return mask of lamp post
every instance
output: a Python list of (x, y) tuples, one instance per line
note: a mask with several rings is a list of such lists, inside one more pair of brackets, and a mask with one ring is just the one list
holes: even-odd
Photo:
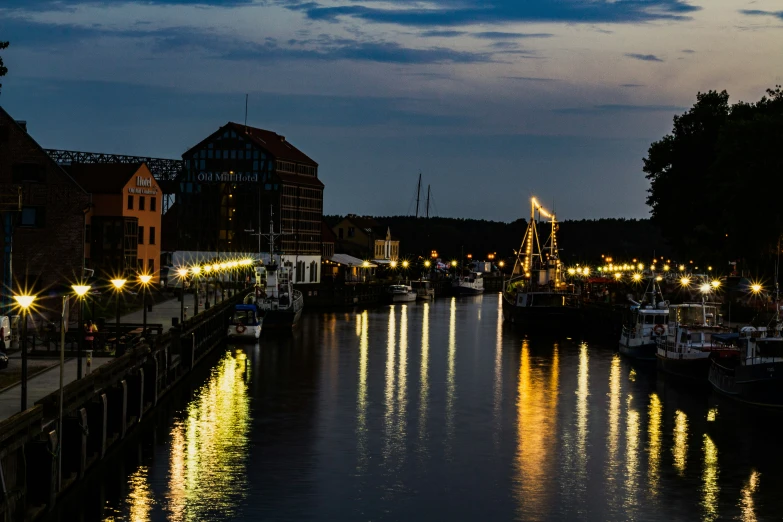
[(79, 310), (77, 334), (79, 335), (77, 346), (77, 379), (82, 379), (82, 360), (83, 346), (85, 335), (83, 328), (83, 319), (84, 299), (87, 293), (91, 289), (91, 285), (72, 285), (72, 288), (76, 294), (79, 301)]
[(22, 341), (21, 345), (22, 357), (21, 393), (21, 411), (25, 411), (27, 408), (27, 349), (27, 312), (37, 297), (30, 295), (14, 295), (13, 297), (22, 312), (23, 328)]
[(205, 310), (209, 308), (210, 306), (209, 280), (210, 274), (212, 270), (212, 264), (206, 264), (203, 269), (205, 273)]
[(120, 334), (120, 309), (119, 305), (120, 297), (122, 289), (127, 281), (126, 279), (117, 278), (110, 281), (114, 287), (116, 292), (116, 329), (115, 350), (115, 354), (117, 354), (119, 348)]
[(146, 338), (147, 316), (147, 308), (146, 297), (148, 286), (152, 279), (152, 275), (146, 274), (142, 274), (137, 277), (142, 286), (142, 291), (143, 295), (142, 299), (143, 303), (143, 331), (142, 336)]
[(177, 274), (180, 279), (181, 284), (180, 293), (181, 310), (180, 319), (180, 323), (184, 322), (184, 303), (185, 287), (186, 279), (188, 272), (187, 268), (182, 267), (177, 270)]
[(194, 308), (193, 317), (197, 316), (199, 306), (198, 299), (198, 276), (201, 271), (201, 267), (198, 264), (190, 268), (193, 275), (194, 283)]

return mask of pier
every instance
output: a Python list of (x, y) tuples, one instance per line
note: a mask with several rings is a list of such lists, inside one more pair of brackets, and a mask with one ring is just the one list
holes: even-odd
[[(225, 340), (225, 326), (234, 307), (249, 291), (234, 295), (176, 326), (148, 343), (137, 345), (115, 359), (103, 359), (90, 373), (79, 380), (75, 380), (75, 361), (66, 362), (64, 369), (71, 382), (64, 386), (62, 405), (59, 400), (59, 374), (52, 370), (38, 377), (40, 386), (31, 387), (30, 400), (35, 404), (26, 410), (0, 420), (0, 485), (3, 489), (0, 499), (0, 522), (18, 522), (36, 519), (53, 508), (61, 494), (84, 478), (86, 472), (102, 460), (110, 449), (121, 444), (126, 435), (157, 405), (159, 400), (192, 371), (208, 354)], [(10, 389), (0, 402), (0, 413), (8, 413), (10, 407), (18, 407), (18, 392)], [(62, 430), (57, 430), (62, 410)], [(54, 390), (42, 396), (42, 390)]]

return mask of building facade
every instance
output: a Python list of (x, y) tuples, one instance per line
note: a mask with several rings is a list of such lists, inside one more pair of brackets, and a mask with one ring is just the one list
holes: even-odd
[(95, 270), (96, 276), (105, 279), (120, 275), (131, 276), (138, 274), (152, 274), (154, 284), (159, 281), (160, 258), (162, 193), (157, 182), (145, 164), (134, 164), (104, 163), (100, 164), (77, 164), (65, 167), (66, 171), (86, 190), (92, 194), (92, 204), (86, 215), (85, 244), (85, 263), (87, 267)]
[(26, 290), (37, 293), (70, 291), (69, 285), (83, 278), (85, 215), (89, 208), (90, 196), (71, 176), (58, 166), (28, 133), (25, 123), (16, 121), (0, 106), (0, 194), (5, 231), (2, 235), (4, 255), (2, 259), (4, 282), (3, 296), (7, 299), (11, 292)]
[(398, 239), (392, 236), (390, 228), (379, 223), (373, 217), (360, 216), (349, 214), (333, 228), (337, 243), (337, 252), (346, 253), (364, 259), (371, 259), (379, 263), (397, 261), (399, 257), (400, 243)]
[(177, 218), (176, 250), (214, 253), (218, 257), (237, 253), (252, 254), (269, 251), (269, 240), (258, 234), (267, 234), (273, 221), (275, 232), (282, 232), (274, 248), (295, 265), (296, 283), (315, 283), (320, 282), (321, 244), (321, 225), (323, 213), (323, 184), (318, 177), (318, 164), (280, 135), (274, 132), (229, 122), (183, 155), (184, 171), (177, 188), (175, 209)]

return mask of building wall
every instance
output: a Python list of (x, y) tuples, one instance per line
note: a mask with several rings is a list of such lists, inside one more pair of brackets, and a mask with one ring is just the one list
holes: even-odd
[[(372, 244), (370, 236), (364, 229), (357, 227), (349, 218), (345, 218), (332, 229), (337, 237), (337, 241), (340, 246), (341, 253), (357, 253), (357, 257), (367, 258), (372, 254), (371, 247)], [(353, 250), (349, 252), (347, 250)]]
[(400, 242), (397, 240), (386, 240), (376, 239), (374, 247), (374, 259), (388, 259), (393, 261), (397, 261), (399, 257), (399, 250)]
[[(16, 225), (13, 237), (12, 269), (16, 286), (32, 285), (35, 280), (37, 290), (64, 288), (81, 278), (84, 260), (84, 216), (89, 206), (90, 196), (57, 165), (49, 157), (31, 137), (14, 123), (13, 119), (0, 108), (0, 193), (6, 210), (17, 194), (18, 186), (22, 188), (23, 212), (12, 212)], [(3, 233), (2, 241), (5, 248), (5, 238)], [(0, 265), (5, 262), (0, 257)]]
[[(157, 283), (159, 279), (161, 243), (162, 200), (163, 194), (158, 184), (147, 167), (143, 164), (138, 171), (130, 178), (123, 188), (123, 195), (122, 216), (138, 219), (137, 271), (153, 275), (153, 282)], [(133, 208), (128, 208), (128, 196), (133, 196)], [(140, 204), (143, 199), (144, 207), (143, 210)]]

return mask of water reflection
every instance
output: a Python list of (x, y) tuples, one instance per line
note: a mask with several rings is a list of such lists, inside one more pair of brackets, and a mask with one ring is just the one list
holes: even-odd
[(703, 434), (703, 441), (704, 463), (703, 477), (702, 498), (702, 504), (704, 511), (703, 520), (711, 521), (718, 519), (718, 498), (720, 490), (718, 483), (718, 476), (719, 472), (718, 461), (718, 450), (715, 444), (707, 434)]
[(149, 470), (146, 466), (139, 466), (135, 472), (128, 479), (129, 488), (128, 497), (128, 502), (130, 506), (129, 513), (129, 520), (132, 522), (149, 522), (153, 502), (153, 498), (148, 480)]
[(430, 339), (429, 324), (430, 303), (423, 303), (422, 322), (421, 350), (420, 367), (420, 400), (419, 423), (419, 436), (421, 442), (426, 438), (426, 428), (427, 414), (429, 395), (429, 343)]
[(408, 341), (408, 305), (402, 305), (401, 312), (399, 344), (400, 351), (399, 356), (398, 385), (398, 393), (397, 397), (398, 405), (398, 425), (401, 431), (401, 436), (404, 436), (405, 431), (407, 399), (407, 363)]
[(394, 421), (394, 396), (396, 364), (396, 328), (395, 305), (390, 305), (387, 331), (387, 352), (385, 380), (385, 422), (384, 436), (385, 442), (384, 456), (386, 460), (390, 459), (392, 430)]
[(587, 455), (586, 448), (586, 443), (588, 431), (588, 425), (589, 369), (588, 347), (586, 343), (580, 344), (579, 359), (577, 395), (577, 457), (579, 465), (579, 471), (580, 479), (584, 479), (586, 474)]
[(741, 492), (740, 506), (742, 511), (742, 518), (743, 522), (756, 522), (757, 518), (755, 513), (754, 498), (753, 496), (757, 491), (760, 479), (760, 473), (753, 469), (747, 483), (742, 489)]
[(612, 359), (609, 374), (609, 397), (608, 420), (607, 447), (607, 464), (605, 472), (607, 485), (607, 498), (612, 499), (616, 498), (617, 485), (616, 480), (618, 468), (618, 443), (620, 427), (621, 403), (621, 363), (619, 355), (615, 354)]
[(500, 439), (502, 402), (503, 395), (502, 392), (502, 384), (503, 380), (502, 371), (503, 324), (502, 305), (502, 294), (498, 294), (496, 336), (496, 341), (494, 367), (494, 392), (493, 415), (495, 424), (494, 435), (494, 442), (497, 447)]
[(556, 431), (556, 418), (558, 395), (558, 376), (559, 357), (553, 357), (550, 372), (549, 387), (545, 386), (547, 381), (542, 365), (533, 365), (529, 343), (525, 340), (521, 348), (518, 382), (517, 413), (517, 449), (515, 463), (515, 496), (518, 506), (517, 511), (519, 519), (541, 519), (547, 516), (547, 496), (552, 493), (549, 481), (553, 479), (553, 461), (554, 443), (557, 438)]
[(650, 395), (650, 400), (648, 408), (648, 486), (652, 496), (657, 496), (659, 484), (659, 472), (661, 448), (662, 416), (662, 404), (656, 392)]
[(673, 444), (673, 452), (674, 466), (682, 477), (684, 475), (687, 461), (688, 437), (688, 423), (686, 414), (678, 409), (675, 413), (674, 439)]
[(165, 507), (169, 520), (175, 521), (194, 520), (234, 516), (247, 491), (246, 461), (248, 446), (249, 412), (247, 387), (244, 376), (247, 359), (243, 352), (226, 354), (212, 371), (207, 383), (201, 387), (196, 398), (188, 404), (186, 417), (175, 421), (171, 434), (170, 472)]
[(450, 304), (449, 323), (448, 346), (446, 401), (446, 453), (450, 454), (452, 447), (451, 443), (454, 436), (454, 404), (456, 397), (455, 366), (456, 348), (456, 308), (457, 300), (453, 297)]
[(365, 468), (367, 463), (367, 393), (368, 351), (369, 340), (368, 335), (368, 312), (364, 311), (360, 316), (356, 316), (361, 318), (360, 333), (357, 397), (357, 442), (358, 464), (358, 471), (362, 472)]
[[(640, 413), (632, 407), (633, 396), (628, 394), (627, 401), (626, 432), (626, 479), (625, 486), (626, 490), (625, 501), (625, 506), (626, 513), (632, 513), (637, 505), (638, 453)], [(635, 518), (630, 515), (629, 518)]]

